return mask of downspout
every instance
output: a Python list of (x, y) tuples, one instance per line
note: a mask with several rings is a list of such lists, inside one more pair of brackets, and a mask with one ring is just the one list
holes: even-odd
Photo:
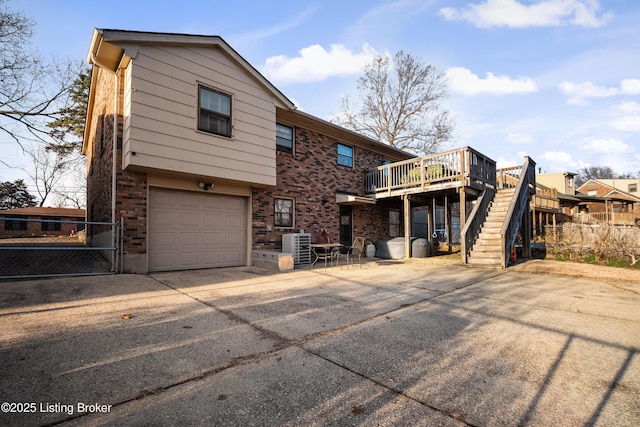
[[(117, 147), (118, 125), (118, 105), (119, 83), (119, 77), (117, 71), (111, 70), (110, 68), (98, 61), (93, 51), (91, 54), (91, 60), (92, 64), (96, 65), (102, 69), (113, 73), (114, 77), (114, 103), (113, 107), (114, 111), (113, 116), (112, 161), (112, 201), (111, 199), (112, 211), (111, 219), (114, 247), (116, 243), (115, 224), (117, 222), (116, 215), (116, 195), (117, 173)], [(112, 265), (116, 268), (116, 255), (114, 250), (114, 257)]]

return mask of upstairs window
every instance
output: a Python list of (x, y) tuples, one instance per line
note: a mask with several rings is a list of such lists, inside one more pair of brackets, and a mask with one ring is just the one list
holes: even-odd
[(294, 133), (292, 127), (276, 123), (276, 146), (277, 150), (282, 152), (293, 153)]
[(200, 86), (199, 89), (198, 129), (207, 132), (227, 137), (231, 137), (231, 96), (223, 93)]
[(344, 166), (349, 167), (353, 167), (353, 147), (348, 146), (338, 143), (338, 164)]
[(628, 185), (628, 192), (637, 192), (638, 190), (638, 185), (637, 183), (633, 183)]

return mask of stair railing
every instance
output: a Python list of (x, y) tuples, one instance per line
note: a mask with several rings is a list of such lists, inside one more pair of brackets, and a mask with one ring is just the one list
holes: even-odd
[(468, 263), (468, 257), (484, 223), (488, 214), (489, 206), (495, 195), (495, 191), (489, 188), (484, 190), (478, 198), (464, 226), (461, 231), (461, 250), (464, 264)]
[[(501, 243), (502, 247), (501, 260), (502, 269), (506, 268), (511, 250), (515, 243), (521, 220), (524, 213), (528, 211), (530, 203), (530, 197), (535, 191), (535, 162), (527, 156), (516, 185), (512, 200), (503, 225), (501, 229)], [(513, 182), (513, 174), (509, 173), (502, 173), (498, 170), (499, 176), (498, 180), (500, 188), (511, 187)]]

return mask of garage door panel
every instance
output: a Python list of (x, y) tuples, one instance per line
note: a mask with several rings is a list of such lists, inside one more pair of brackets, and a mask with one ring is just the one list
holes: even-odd
[(219, 213), (210, 213), (204, 217), (204, 224), (207, 229), (208, 229), (212, 227), (222, 227), (224, 224), (224, 215), (223, 215)]
[(240, 233), (229, 232), (225, 234), (225, 242), (227, 246), (236, 246), (236, 247), (242, 244), (243, 235)]
[(183, 252), (179, 254), (180, 265), (184, 268), (198, 268), (200, 265), (200, 252)]
[(151, 225), (172, 225), (178, 223), (178, 217), (176, 211), (171, 211), (158, 209), (153, 216), (153, 221)]
[(196, 232), (192, 232), (190, 233), (186, 232), (182, 232), (180, 233), (179, 244), (182, 246), (198, 246), (200, 243), (200, 235)]
[(204, 259), (204, 263), (209, 266), (214, 266), (223, 263), (222, 252), (218, 250), (219, 251), (205, 251), (203, 254)]
[(149, 217), (149, 271), (174, 270), (213, 267), (238, 266), (246, 265), (247, 242), (248, 204), (246, 198), (211, 194), (194, 193), (160, 189), (151, 189), (150, 194)]
[(227, 251), (226, 253), (225, 251), (226, 262), (229, 263), (236, 263), (240, 262), (243, 257), (241, 251)]
[(203, 237), (205, 246), (216, 246), (216, 247), (220, 246), (223, 242), (223, 233), (221, 232), (206, 232), (208, 233), (204, 233)]
[(200, 223), (200, 219), (203, 214), (198, 212), (182, 212), (180, 215), (180, 220), (179, 225), (182, 227), (197, 227)]
[(189, 208), (200, 209), (203, 203), (202, 200), (202, 195), (197, 193), (181, 193), (179, 197), (180, 205), (185, 208)]
[(153, 205), (158, 208), (165, 207), (172, 207), (176, 205), (176, 200), (174, 196), (165, 192), (150, 193), (150, 200)]
[(244, 209), (244, 204), (242, 200), (236, 199), (226, 199), (226, 203), (225, 210), (230, 211), (242, 212)]
[(171, 232), (154, 232), (153, 235), (153, 239), (158, 247), (172, 247), (175, 243), (175, 233)]
[(225, 221), (226, 219), (226, 225), (228, 228), (239, 229), (243, 228), (243, 218), (239, 216), (226, 216)]

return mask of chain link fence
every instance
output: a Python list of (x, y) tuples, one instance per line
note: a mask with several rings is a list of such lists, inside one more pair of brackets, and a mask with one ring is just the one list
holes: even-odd
[[(45, 277), (102, 274), (111, 274), (119, 272), (119, 252), (120, 228), (118, 223), (71, 221), (48, 219), (30, 219), (10, 217), (0, 217), (0, 279), (32, 278)], [(87, 238), (87, 229), (101, 230), (101, 238)]]

